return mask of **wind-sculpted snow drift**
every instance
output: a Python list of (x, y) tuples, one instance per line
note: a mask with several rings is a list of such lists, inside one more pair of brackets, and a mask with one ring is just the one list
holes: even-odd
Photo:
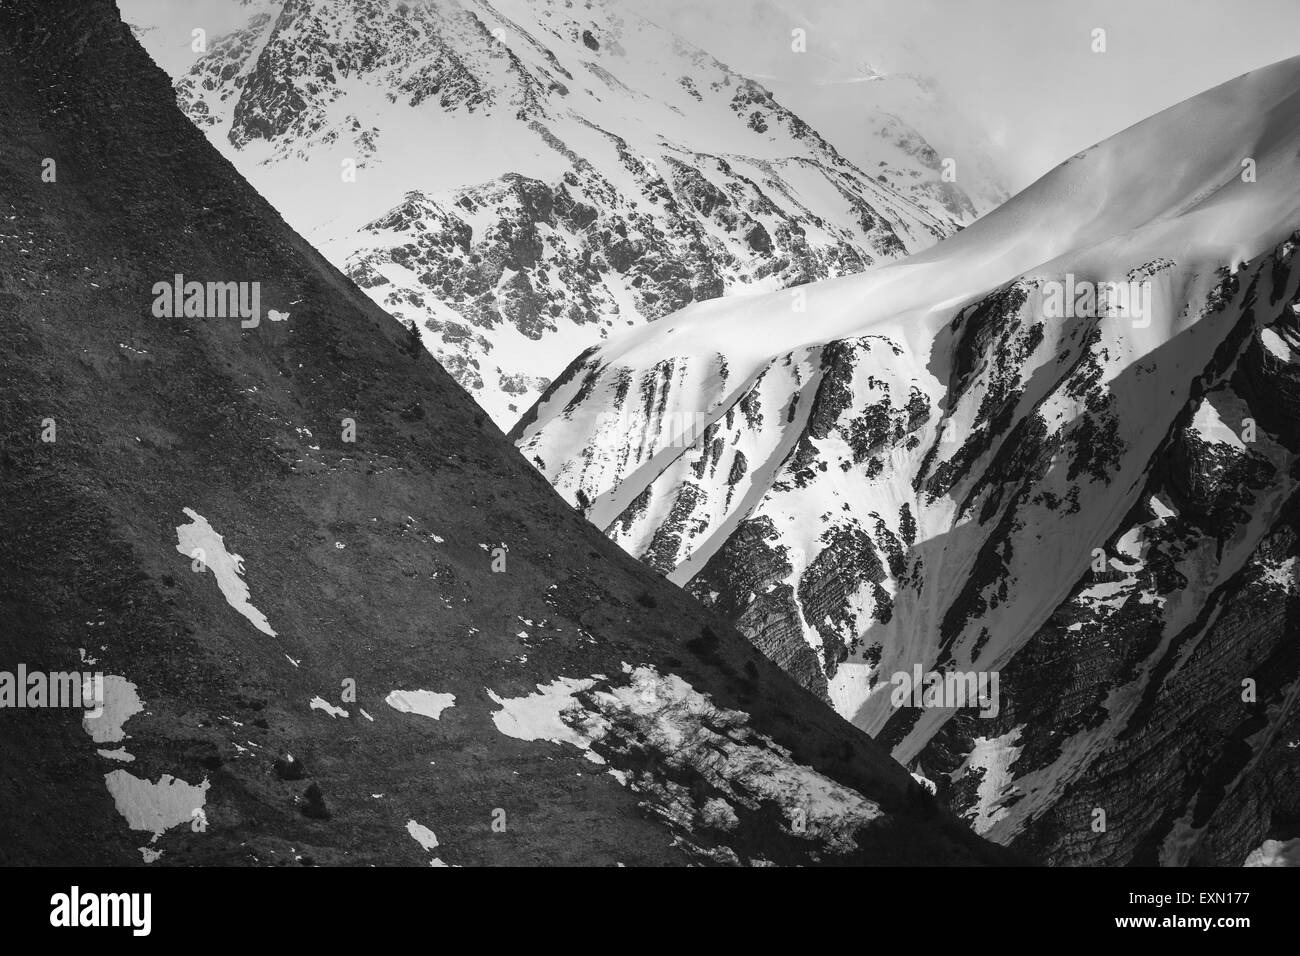
[(125, 15), (141, 25), (141, 42), (172, 68), (181, 109), (300, 232), (396, 318), (415, 322), (427, 347), (503, 428), (508, 428), (575, 355), (619, 329), (653, 320), (693, 302), (745, 289), (764, 291), (845, 274), (927, 247), (976, 216), (960, 184), (943, 180), (940, 155), (899, 116), (864, 108), (860, 127), (875, 130), (869, 154), (852, 163), (764, 88), (619, 0), (577, 4), (561, 0), (252, 0), (242, 29), (210, 37), (206, 51), (187, 60), (170, 57), (177, 40), (149, 27), (150, 5), (123, 0)]
[[(784, 293), (698, 304), (583, 353), (511, 433), (532, 463), (617, 543), (736, 622), (753, 643), (934, 785), (981, 833), (1058, 863), (1240, 863), (1267, 838), (1291, 839), (1300, 804), (1300, 598), (1296, 574), (1300, 429), (1300, 57), (1246, 75), (1166, 111), (1076, 156), (959, 235), (907, 260)], [(914, 707), (895, 675), (942, 672), (948, 685), (993, 671), (999, 678), (999, 707), (935, 696)]]
[[(168, 78), (149, 61), (108, 0), (0, 0), (0, 473), (0, 670), (66, 671), (93, 656), (106, 672), (103, 728), (70, 709), (4, 710), (0, 794), (0, 862), (15, 864), (379, 864), (982, 863), (1010, 858), (947, 816), (889, 755), (770, 664), (726, 623), (622, 553), (561, 501), (463, 391), (384, 313), (282, 221), (176, 108)], [(152, 314), (153, 285), (179, 274), (213, 282), (260, 282), (263, 301), (291, 306), (284, 320), (247, 328), (236, 318)], [(554, 686), (579, 688), (548, 713), (570, 736), (503, 731), (494, 719), (499, 706)]]

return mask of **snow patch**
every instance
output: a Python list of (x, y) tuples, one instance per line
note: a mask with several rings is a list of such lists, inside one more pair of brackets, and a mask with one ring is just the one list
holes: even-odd
[(117, 809), (131, 829), (152, 832), (155, 840), (167, 830), (197, 817), (204, 805), (210, 784), (206, 778), (197, 786), (163, 773), (156, 783), (136, 777), (124, 770), (116, 770), (105, 775), (105, 781)]
[(1266, 584), (1288, 590), (1296, 590), (1297, 584), (1296, 557), (1292, 556), (1276, 564), (1265, 565), (1262, 579)]
[(954, 772), (953, 779), (958, 780), (970, 771), (983, 770), (983, 775), (977, 790), (977, 804), (968, 816), (972, 821), (972, 827), (977, 833), (984, 834), (1007, 813), (1006, 808), (998, 805), (1012, 781), (1011, 766), (1020, 755), (1021, 748), (1014, 745), (1020, 736), (1022, 727), (1016, 727), (1006, 734), (996, 738), (975, 737), (975, 746), (961, 767)]
[(1267, 350), (1282, 361), (1289, 362), (1293, 361), (1293, 353), (1288, 344), (1272, 328), (1264, 328), (1260, 333), (1260, 340)]
[(1245, 451), (1246, 447), (1235, 431), (1222, 420), (1217, 409), (1207, 399), (1201, 401), (1192, 419), (1191, 426), (1202, 438), (1209, 442), (1228, 445), (1233, 448)]
[[(589, 753), (596, 742), (616, 753), (635, 754), (637, 771), (608, 769), (610, 776), (640, 792), (667, 818), (687, 828), (698, 826), (727, 830), (739, 825), (732, 804), (757, 812), (765, 801), (775, 805), (785, 818), (789, 835), (820, 842), (834, 852), (851, 852), (856, 848), (855, 831), (883, 815), (879, 805), (795, 760), (788, 749), (748, 727), (748, 714), (720, 708), (677, 675), (662, 675), (652, 666), (623, 666), (631, 681), (627, 685), (592, 691), (589, 704), (575, 698), (578, 693), (592, 689), (597, 680), (560, 678), (525, 697), (503, 700), (489, 690), (489, 695), (504, 708), (492, 716), (500, 730), (513, 738), (569, 743)], [(696, 806), (689, 792), (676, 783), (677, 771), (700, 775), (727, 799), (713, 798)], [(661, 766), (645, 763), (647, 754)]]
[(417, 714), (438, 720), (443, 711), (453, 706), (456, 698), (454, 694), (420, 690), (405, 691), (393, 690), (385, 699), (385, 703), (399, 712)]
[(420, 824), (413, 819), (406, 824), (406, 828), (411, 837), (427, 851), (431, 851), (439, 846), (439, 841), (432, 830)]
[(556, 743), (568, 743), (583, 749), (589, 746), (590, 740), (577, 732), (560, 718), (561, 713), (580, 707), (573, 697), (576, 692), (592, 687), (595, 681), (561, 677), (546, 685), (537, 684), (538, 693), (515, 698), (502, 698), (489, 689), (488, 696), (503, 709), (492, 714), (493, 721), (498, 730), (507, 736), (526, 741), (546, 740)]
[(350, 716), (345, 709), (333, 705), (326, 701), (321, 696), (315, 696), (310, 702), (310, 708), (314, 710), (321, 710), (333, 718)]
[[(103, 679), (102, 696), (102, 713), (97, 717), (83, 716), (83, 728), (95, 743), (116, 743), (127, 737), (122, 727), (130, 718), (143, 710), (143, 704), (133, 683), (118, 675), (105, 675)], [(86, 689), (83, 685), (83, 696)]]
[(250, 603), (250, 591), (243, 578), (244, 573), (243, 558), (226, 550), (223, 537), (214, 530), (207, 519), (187, 507), (182, 510), (191, 520), (190, 524), (177, 526), (178, 545), (176, 550), (187, 558), (200, 560), (205, 568), (211, 570), (223, 595), (230, 606), (247, 619), (260, 631), (275, 638), (276, 633), (270, 626), (264, 614)]
[(1300, 838), (1285, 841), (1267, 840), (1258, 848), (1250, 853), (1243, 864), (1244, 867), (1300, 867)]

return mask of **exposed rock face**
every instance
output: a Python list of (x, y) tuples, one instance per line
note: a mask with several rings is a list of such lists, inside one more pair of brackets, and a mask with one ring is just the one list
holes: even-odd
[[(794, 590), (785, 580), (791, 572), (791, 564), (768, 544), (779, 537), (769, 518), (744, 521), (710, 565), (713, 576), (698, 583), (695, 590), (725, 616), (736, 621), (756, 647), (794, 676), (802, 684), (826, 699), (826, 682), (823, 669), (814, 650), (803, 640)], [(717, 590), (708, 590), (711, 583)]]
[[(979, 830), (1060, 864), (1239, 865), (1249, 850), (1293, 819), (1298, 806), (1291, 790), (1300, 766), (1293, 754), (1300, 729), (1292, 704), (1300, 657), (1292, 639), (1300, 630), (1300, 584), (1295, 565), (1299, 446), (1293, 418), (1276, 432), (1252, 430), (1273, 408), (1292, 368), (1273, 363), (1276, 378), (1261, 378), (1253, 360), (1261, 342), (1289, 326), (1297, 291), (1289, 242), (1240, 278), (1243, 289), (1221, 308), (1233, 321), (1222, 323), (1224, 339), (1191, 385), (1192, 397), (1148, 462), (1145, 481), (1129, 513), (1115, 524), (1097, 556), (1105, 570), (1090, 569), (1001, 672), (1004, 709), (995, 720), (953, 720), (916, 754), (929, 775), (952, 775), (951, 801), (969, 814)], [(992, 772), (965, 759), (979, 737), (1015, 754), (1012, 769), (989, 794), (977, 790)], [(900, 742), (910, 730), (901, 714), (885, 725), (880, 738)], [(1265, 291), (1285, 301), (1271, 308), (1260, 301)], [(1282, 287), (1268, 287), (1270, 272)]]
[[(207, 52), (177, 71), (175, 92), (184, 111), (284, 214), (393, 316), (416, 323), (427, 346), (503, 427), (509, 427), (574, 356), (619, 329), (657, 319), (689, 304), (743, 290), (772, 290), (852, 273), (930, 245), (976, 217), (970, 200), (943, 176), (933, 149), (897, 115), (868, 115), (889, 129), (874, 141), (868, 166), (852, 163), (763, 87), (617, 2), (588, 3), (461, 0), (401, 4), (391, 0), (255, 0), (247, 27), (211, 40)], [(150, 31), (141, 37), (164, 56), (164, 36)]]
[[(1300, 453), (1300, 270), (1296, 266), (1300, 197), (1295, 105), (1300, 60), (1290, 60), (1191, 101), (1073, 159), (1033, 189), (931, 251), (854, 279), (808, 287), (805, 300), (769, 295), (730, 309), (694, 307), (581, 356), (513, 432), (526, 456), (618, 544), (739, 624), (753, 642), (928, 780), (977, 831), (1054, 863), (1239, 864), (1266, 840), (1294, 839), (1297, 719), (1293, 703), (1300, 676), (1296, 516)], [(1294, 173), (1274, 180), (1265, 205), (1235, 173), (1243, 140)], [(1175, 172), (1154, 193), (1116, 178), (1126, 160)], [(895, 692), (934, 671), (943, 677), (932, 698)], [(954, 696), (967, 675), (985, 679), (989, 699)], [(672, 436), (672, 424), (697, 413), (703, 423), (687, 441)], [(1189, 142), (1201, 144), (1204, 167), (1180, 163)], [(1201, 130), (1224, 129), (1225, 140), (1206, 146)]]
[[(410, 343), (409, 334), (290, 229), (175, 108), (170, 85), (121, 23), (110, 0), (0, 2), (0, 173), (8, 213), (0, 232), (0, 410), (9, 426), (0, 437), (0, 670), (107, 670), (107, 728), (74, 709), (6, 710), (0, 796), (0, 861), (13, 864), (429, 865), (444, 864), (975, 863), (1009, 859), (947, 816), (886, 753), (795, 684), (727, 624), (621, 552), (567, 506), (441, 368)], [(152, 287), (175, 275), (261, 284), (263, 308), (289, 313), (248, 328), (232, 317), (151, 315)], [(58, 157), (58, 182), (42, 182), (42, 157)]]

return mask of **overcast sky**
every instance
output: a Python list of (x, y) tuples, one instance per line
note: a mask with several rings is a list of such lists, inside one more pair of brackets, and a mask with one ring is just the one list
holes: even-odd
[[(623, 0), (632, 5), (678, 19), (704, 45), (739, 70), (778, 76), (807, 71), (814, 60), (835, 60), (848, 80), (861, 62), (880, 70), (930, 73), (961, 112), (1003, 149), (1002, 162), (1012, 191), (1022, 188), (1068, 157), (1162, 109), (1245, 72), (1300, 53), (1300, 0)], [(781, 20), (806, 27), (809, 58), (791, 57), (789, 31), (779, 29)], [(1092, 30), (1106, 29), (1106, 53), (1092, 52)]]

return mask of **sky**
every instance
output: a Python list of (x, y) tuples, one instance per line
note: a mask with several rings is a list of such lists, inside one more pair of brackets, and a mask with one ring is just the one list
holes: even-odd
[[(864, 80), (874, 73), (917, 73), (934, 78), (946, 106), (931, 123), (956, 132), (956, 143), (972, 142), (991, 157), (1005, 185), (1015, 193), (1070, 156), (1164, 108), (1247, 71), (1300, 53), (1300, 0), (606, 0), (672, 27), (740, 72), (757, 78), (836, 142), (852, 126), (854, 109), (880, 107), (879, 98)], [(184, 40), (191, 23), (202, 23), (214, 37), (249, 16), (237, 0), (118, 0), (125, 15), (149, 10), (148, 22), (172, 19), (180, 30), (174, 47), (177, 60), (193, 59)], [(804, 29), (805, 52), (792, 51), (792, 29)], [(1095, 29), (1105, 29), (1106, 52), (1093, 52)]]
[[(626, 4), (664, 22), (674, 22), (695, 41), (741, 72), (765, 78), (776, 89), (781, 78), (850, 86), (869, 70), (919, 72), (934, 78), (954, 109), (993, 143), (1008, 186), (1018, 191), (1068, 157), (1162, 109), (1245, 72), (1300, 53), (1300, 2), (1296, 0), (707, 0), (621, 0)], [(790, 28), (806, 29), (807, 56), (792, 54)], [(1105, 29), (1106, 52), (1093, 52), (1093, 29)]]

